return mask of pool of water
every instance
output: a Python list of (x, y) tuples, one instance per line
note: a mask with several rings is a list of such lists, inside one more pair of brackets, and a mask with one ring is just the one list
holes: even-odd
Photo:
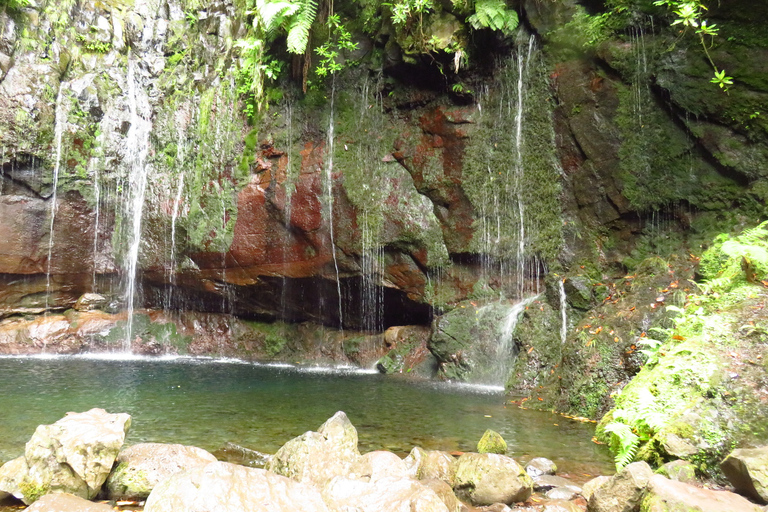
[(501, 390), (419, 381), (345, 369), (330, 370), (258, 365), (229, 360), (191, 359), (136, 359), (114, 360), (92, 357), (0, 357), (0, 463), (21, 455), (37, 425), (53, 423), (69, 411), (81, 412), (97, 406), (112, 412), (128, 412), (133, 418), (127, 444), (149, 441), (188, 444), (215, 451), (228, 442), (273, 454), (282, 444), (305, 431), (315, 430), (338, 410), (344, 410), (358, 431), (361, 452), (383, 448), (403, 455), (416, 445), (429, 449), (472, 451), (487, 427), (502, 433), (514, 457), (523, 462), (538, 455), (549, 458), (578, 480), (588, 480), (588, 475), (612, 473), (611, 457), (605, 448), (591, 442), (594, 427), (555, 415), (508, 406)]

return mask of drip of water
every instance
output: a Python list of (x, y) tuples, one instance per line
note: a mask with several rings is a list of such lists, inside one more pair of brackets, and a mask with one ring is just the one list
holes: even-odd
[(567, 337), (567, 332), (568, 328), (567, 323), (567, 298), (565, 289), (563, 279), (558, 279), (560, 300), (561, 327), (560, 332), (561, 344), (565, 344)]
[(134, 307), (138, 261), (141, 238), (142, 217), (147, 184), (148, 168), (146, 163), (149, 147), (149, 138), (152, 126), (149, 118), (151, 110), (148, 97), (142, 88), (136, 75), (138, 65), (137, 58), (129, 56), (126, 81), (128, 102), (130, 117), (130, 126), (126, 138), (126, 151), (125, 160), (129, 162), (130, 168), (128, 195), (126, 203), (126, 219), (130, 225), (128, 247), (128, 251), (125, 257), (125, 266), (127, 280), (124, 297), (127, 308), (127, 318), (126, 337), (123, 344), (124, 351), (131, 351)]
[(92, 165), (95, 207), (94, 216), (93, 256), (92, 285), (92, 290), (95, 294), (97, 290), (97, 263), (98, 251), (99, 229), (101, 196), (100, 177), (97, 165)]
[(64, 107), (64, 93), (66, 82), (61, 81), (59, 87), (55, 107), (55, 121), (54, 138), (56, 146), (51, 199), (51, 207), (49, 231), (49, 240), (47, 257), (46, 280), (46, 291), (45, 310), (48, 312), (50, 296), (50, 287), (51, 283), (50, 279), (54, 240), (54, 231), (55, 217), (58, 209), (57, 198), (57, 192), (61, 158), (63, 134), (67, 123), (68, 112)]
[(338, 300), (339, 327), (343, 330), (343, 313), (341, 289), (339, 274), (339, 270), (334, 237), (333, 198), (333, 167), (334, 135), (334, 110), (335, 88), (335, 74), (332, 80), (328, 136), (327, 149), (328, 158), (326, 168), (326, 190), (329, 215), (329, 226), (330, 242), (335, 270)]

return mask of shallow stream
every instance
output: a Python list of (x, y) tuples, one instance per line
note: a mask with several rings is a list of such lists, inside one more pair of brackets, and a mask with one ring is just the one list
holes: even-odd
[(382, 448), (404, 455), (414, 446), (453, 451), (472, 451), (487, 427), (496, 430), (507, 440), (512, 456), (523, 462), (538, 455), (552, 459), (575, 480), (586, 481), (590, 475), (612, 473), (613, 467), (608, 450), (591, 442), (594, 427), (553, 414), (527, 410), (505, 404), (507, 398), (497, 389), (418, 381), (350, 369), (298, 369), (293, 367), (259, 365), (230, 360), (176, 358), (167, 360), (132, 358), (118, 360), (93, 357), (0, 357), (0, 463), (23, 454), (24, 445), (39, 424), (51, 424), (70, 411), (80, 412), (95, 407), (132, 414), (133, 422), (127, 441), (128, 445), (146, 441), (189, 444), (215, 451), (228, 442), (273, 454), (282, 444), (308, 430), (315, 430), (339, 409), (345, 411), (359, 432), (361, 453)]

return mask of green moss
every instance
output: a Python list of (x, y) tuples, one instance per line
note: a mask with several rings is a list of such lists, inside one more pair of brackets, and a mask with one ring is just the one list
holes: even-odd
[(24, 498), (23, 499), (24, 503), (28, 505), (36, 501), (50, 492), (50, 485), (46, 485), (36, 482), (31, 482), (28, 478), (24, 478), (19, 484), (19, 488)]
[(485, 431), (485, 432), (477, 445), (477, 452), (480, 453), (506, 454), (507, 450), (507, 443), (499, 433), (493, 430), (489, 429)]

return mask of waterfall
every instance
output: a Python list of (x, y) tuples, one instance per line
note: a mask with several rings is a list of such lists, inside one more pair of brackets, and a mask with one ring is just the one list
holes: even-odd
[(568, 328), (567, 323), (567, 298), (563, 279), (559, 278), (558, 279), (560, 302), (561, 325), (560, 332), (561, 344), (565, 344), (567, 337), (567, 332)]
[(492, 377), (490, 384), (497, 384), (504, 385), (508, 377), (511, 361), (515, 354), (515, 347), (513, 335), (518, 323), (521, 314), (531, 302), (538, 298), (538, 295), (524, 299), (509, 307), (508, 311), (501, 326), (493, 360), (493, 366), (488, 374)]
[(101, 196), (99, 171), (97, 166), (92, 163), (96, 159), (92, 159), (90, 167), (91, 167), (93, 175), (94, 197), (95, 204), (94, 217), (94, 225), (93, 246), (92, 250), (93, 254), (92, 285), (92, 292), (96, 293), (97, 289), (97, 264), (98, 248), (99, 232), (100, 210)]
[(51, 201), (48, 250), (47, 255), (46, 282), (46, 289), (45, 310), (48, 311), (50, 298), (50, 279), (54, 240), (54, 231), (55, 219), (58, 208), (57, 201), (57, 192), (61, 159), (63, 134), (67, 124), (68, 112), (64, 107), (64, 92), (66, 82), (60, 82), (55, 105), (55, 126), (54, 130), (55, 152)]
[(125, 159), (129, 164), (129, 185), (126, 203), (126, 220), (129, 224), (128, 252), (125, 257), (124, 264), (127, 279), (124, 296), (127, 312), (126, 336), (123, 345), (125, 351), (131, 350), (134, 304), (136, 292), (136, 283), (139, 252), (141, 241), (141, 229), (148, 174), (147, 158), (149, 149), (149, 138), (152, 126), (150, 119), (151, 108), (146, 94), (139, 83), (136, 75), (138, 63), (137, 58), (129, 56), (126, 80), (127, 86), (127, 96), (130, 115), (130, 125), (126, 138), (126, 150)]
[(343, 330), (343, 313), (341, 289), (339, 274), (339, 270), (334, 237), (334, 225), (333, 206), (334, 202), (333, 195), (333, 162), (334, 140), (334, 110), (335, 88), (335, 73), (332, 80), (329, 121), (327, 149), (328, 158), (325, 172), (326, 184), (327, 201), (329, 216), (329, 226), (330, 242), (335, 270), (338, 300), (339, 327)]

